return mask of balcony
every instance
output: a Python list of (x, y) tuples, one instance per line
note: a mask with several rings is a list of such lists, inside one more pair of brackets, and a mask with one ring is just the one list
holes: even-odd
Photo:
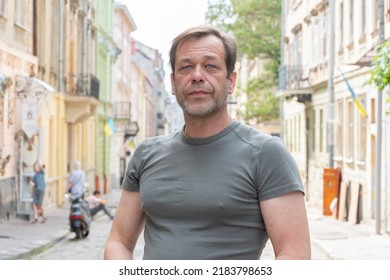
[(312, 89), (308, 78), (304, 76), (303, 66), (291, 66), (285, 65), (280, 68), (279, 73), (279, 85), (278, 96), (283, 96), (287, 98), (296, 97), (298, 98), (298, 102), (303, 102), (310, 101), (310, 96), (312, 92)]
[[(76, 85), (76, 89), (73, 94), (69, 94), (65, 95), (66, 109), (66, 119), (68, 123), (76, 123), (81, 122), (87, 119), (92, 116), (96, 114), (96, 109), (99, 105), (99, 81), (94, 75), (90, 75), (87, 79), (78, 78)], [(72, 85), (70, 85), (70, 89), (72, 89)], [(69, 91), (72, 93), (72, 90)], [(84, 91), (84, 87), (86, 87)]]
[(121, 119), (130, 120), (131, 118), (131, 102), (114, 102), (113, 105), (112, 109), (113, 113), (113, 117), (116, 119)]

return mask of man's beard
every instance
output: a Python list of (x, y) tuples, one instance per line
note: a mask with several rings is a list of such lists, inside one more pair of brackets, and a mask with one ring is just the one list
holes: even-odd
[(178, 104), (179, 104), (185, 114), (194, 118), (202, 119), (207, 118), (214, 115), (222, 108), (227, 105), (228, 96), (228, 92), (227, 83), (222, 89), (223, 94), (216, 97), (215, 92), (207, 91), (211, 98), (207, 97), (207, 101), (202, 101), (199, 103), (193, 102), (189, 103), (187, 98), (186, 100), (187, 95), (184, 93), (180, 94), (181, 98), (178, 98), (176, 94)]

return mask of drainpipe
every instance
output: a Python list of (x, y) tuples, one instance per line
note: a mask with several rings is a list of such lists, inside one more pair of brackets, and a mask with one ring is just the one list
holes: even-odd
[[(381, 174), (382, 152), (382, 106), (383, 101), (382, 98), (382, 91), (378, 89), (377, 96), (377, 124), (376, 147), (376, 168), (375, 172), (376, 182), (376, 199), (375, 203), (376, 223), (376, 234), (380, 236), (381, 230)], [(378, 47), (384, 39), (384, 0), (379, 0), (378, 3), (379, 28)]]
[(58, 91), (60, 94), (63, 90), (63, 85), (62, 81), (63, 77), (63, 0), (59, 0), (59, 21), (58, 40), (58, 68), (57, 87)]
[(328, 13), (328, 31), (329, 37), (328, 48), (329, 52), (328, 69), (328, 92), (329, 96), (328, 107), (327, 133), (328, 137), (329, 168), (333, 168), (334, 146), (334, 101), (334, 60), (335, 55), (334, 44), (334, 30), (335, 8), (335, 0), (329, 0)]

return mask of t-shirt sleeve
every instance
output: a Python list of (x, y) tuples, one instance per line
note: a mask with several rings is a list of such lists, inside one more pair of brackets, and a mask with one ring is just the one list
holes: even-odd
[(139, 192), (139, 183), (142, 164), (142, 155), (144, 147), (144, 140), (136, 149), (133, 154), (128, 164), (126, 172), (125, 177), (122, 183), (122, 188), (125, 190), (133, 192)]
[(300, 191), (304, 193), (304, 190), (301, 178), (295, 161), (291, 154), (286, 147), (282, 140), (276, 137), (272, 137), (266, 141), (259, 151), (257, 159), (257, 168), (258, 196), (260, 201), (278, 197), (294, 191)]

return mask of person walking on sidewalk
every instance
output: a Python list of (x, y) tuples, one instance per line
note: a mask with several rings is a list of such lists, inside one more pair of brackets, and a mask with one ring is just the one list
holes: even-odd
[(68, 182), (67, 191), (74, 195), (80, 194), (84, 192), (85, 178), (85, 173), (81, 168), (81, 164), (79, 161), (75, 161), (73, 165), (73, 169), (70, 174), (68, 178)]
[(43, 205), (43, 200), (46, 186), (45, 183), (44, 172), (45, 166), (46, 165), (42, 164), (39, 160), (33, 164), (35, 173), (32, 179), (33, 185), (34, 185), (33, 190), (33, 215), (34, 217), (32, 223), (34, 223), (38, 222), (38, 218), (41, 217), (41, 221), (43, 224), (46, 220), (45, 213), (42, 203)]
[(202, 26), (188, 29), (174, 39), (170, 50), (171, 78), (172, 91), (183, 111), (185, 124), (182, 130), (167, 136), (160, 136), (146, 139), (138, 146), (129, 162), (123, 183), (121, 196), (114, 221), (105, 246), (104, 259), (131, 259), (139, 235), (144, 230), (145, 245), (143, 259), (259, 259), (267, 241), (271, 240), (276, 259), (309, 259), (311, 254), (309, 229), (304, 198), (304, 190), (296, 163), (280, 138), (270, 136), (233, 119), (229, 114), (227, 105), (228, 95), (234, 92), (237, 75), (234, 69), (237, 53), (237, 43), (230, 34), (224, 34), (212, 27)]
[(113, 216), (107, 208), (106, 206), (107, 202), (108, 201), (103, 199), (102, 200), (100, 191), (96, 190), (95, 190), (92, 195), (89, 195), (86, 199), (86, 200), (88, 203), (91, 215), (93, 218), (98, 212), (103, 211), (112, 221), (114, 218)]

